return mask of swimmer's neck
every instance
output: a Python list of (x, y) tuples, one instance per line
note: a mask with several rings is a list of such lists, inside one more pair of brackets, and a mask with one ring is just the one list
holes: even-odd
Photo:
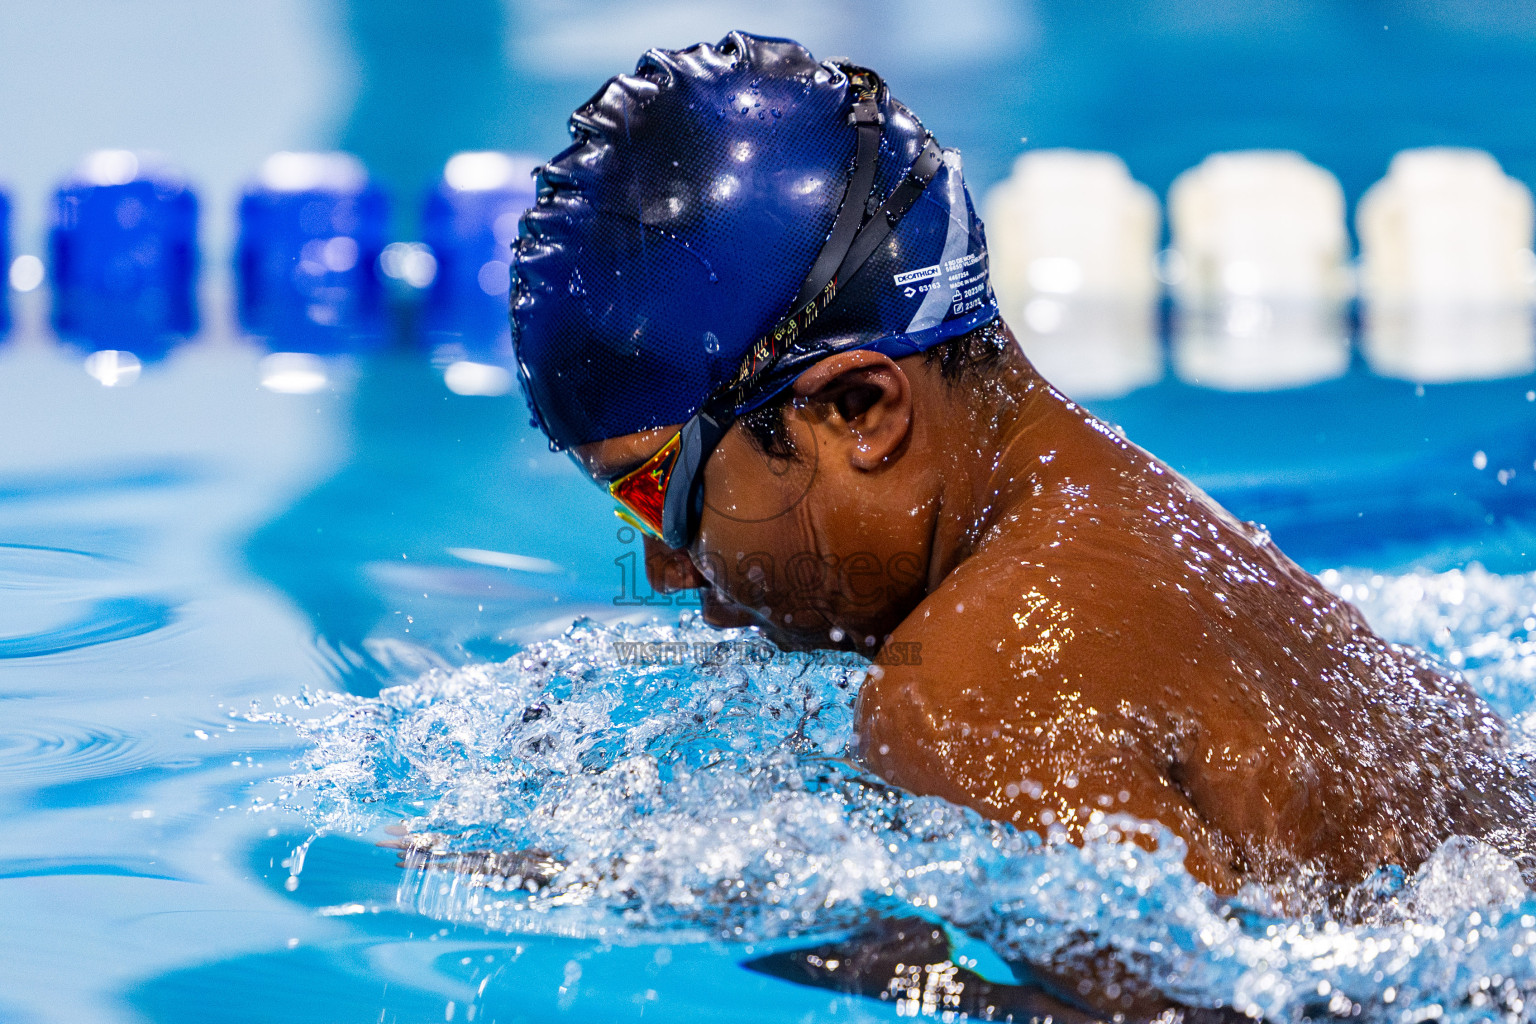
[(927, 398), (937, 414), (928, 421), (941, 429), (927, 431), (921, 442), (929, 446), (939, 470), (927, 581), (930, 593), (981, 545), (999, 523), (1017, 511), (1030, 495), (1042, 459), (1060, 456), (1052, 434), (1066, 403), (1032, 367), (1015, 341), (997, 367), (988, 370), (986, 378), (953, 386), (942, 380), (936, 365), (925, 366)]

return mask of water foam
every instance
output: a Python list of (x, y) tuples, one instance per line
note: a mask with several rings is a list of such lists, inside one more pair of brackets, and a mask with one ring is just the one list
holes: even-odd
[[(1344, 912), (1283, 917), (1274, 894), (1253, 890), (1226, 901), (1185, 873), (1178, 841), (1156, 826), (1105, 818), (1082, 849), (994, 823), (943, 801), (904, 794), (859, 771), (846, 757), (863, 663), (850, 655), (765, 655), (748, 634), (713, 632), (687, 616), (677, 626), (576, 624), (562, 637), (534, 643), (508, 662), (434, 671), (373, 698), (314, 693), (258, 718), (292, 725), (311, 744), (282, 784), (320, 831), (366, 832), (399, 821), (421, 838), (399, 891), (400, 904), (432, 917), (514, 932), (554, 932), (630, 941), (708, 937), (747, 942), (843, 929), (875, 915), (922, 913), (987, 942), (1007, 960), (1041, 961), (1105, 950), (1173, 997), (1192, 1005), (1227, 1006), (1275, 1020), (1344, 1015), (1396, 1021), (1532, 1019), (1536, 982), (1536, 905), (1512, 862), (1483, 843), (1454, 837), (1412, 875), (1382, 870), (1351, 896)], [(1441, 574), (1325, 573), (1324, 582), (1356, 603), (1389, 639), (1417, 644), (1459, 669), (1514, 722), (1519, 746), (1531, 750), (1536, 576), (1499, 576), (1475, 569)], [(1111, 839), (1130, 827), (1158, 834), (1158, 853)]]

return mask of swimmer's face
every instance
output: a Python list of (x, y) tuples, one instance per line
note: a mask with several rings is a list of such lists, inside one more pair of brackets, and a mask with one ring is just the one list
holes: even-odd
[[(912, 424), (912, 392), (903, 368), (885, 356), (855, 351), (823, 360), (800, 377), (783, 415), (795, 455), (788, 458), (764, 452), (739, 421), (725, 435), (704, 468), (704, 508), (698, 534), (686, 549), (675, 550), (650, 537), (646, 539), (647, 571), (652, 587), (661, 592), (700, 588), (705, 621), (720, 627), (755, 625), (782, 647), (874, 649), (920, 599), (927, 579), (930, 509), (915, 496), (925, 491), (912, 476), (923, 469), (908, 451)], [(595, 480), (606, 481), (641, 464), (679, 429), (671, 425), (581, 446), (576, 454)]]

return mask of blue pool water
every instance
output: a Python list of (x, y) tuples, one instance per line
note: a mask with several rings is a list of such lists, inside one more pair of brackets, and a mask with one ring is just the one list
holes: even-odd
[[(757, 657), (747, 645), (673, 665), (626, 665), (623, 642), (715, 642), (683, 602), (652, 596), (633, 576), (638, 545), (569, 463), (528, 428), (521, 399), (454, 396), (425, 359), (407, 352), (331, 360), (322, 391), (287, 395), (260, 387), (262, 351), (214, 332), (147, 366), (130, 387), (103, 388), (80, 369), (81, 354), (27, 333), (0, 347), (0, 792), (1, 1021), (148, 1021), (891, 1020), (897, 1007), (795, 986), (741, 968), (747, 957), (827, 937), (873, 913), (919, 912), (949, 924), (959, 952), (990, 978), (1084, 936), (1145, 957), (1159, 983), (1190, 1004), (1232, 1004), (1280, 1020), (1333, 1009), (1379, 1020), (1530, 1018), (1536, 983), (1536, 906), (1507, 861), (1452, 843), (1413, 879), (1376, 881), (1392, 895), (1353, 920), (1275, 918), (1257, 894), (1233, 907), (1190, 881), (1173, 853), (1045, 846), (942, 803), (883, 791), (841, 760), (860, 668), (848, 658)], [(1354, 370), (1343, 379), (1296, 391), (1232, 396), (1168, 381), (1096, 408), (1245, 517), (1265, 522), (1280, 545), (1361, 608), (1379, 629), (1462, 670), (1518, 727), (1536, 695), (1536, 379), (1419, 387)], [(570, 866), (535, 892), (478, 887), (452, 871), (399, 867), (386, 829), (405, 821), (450, 849), (542, 848)]]

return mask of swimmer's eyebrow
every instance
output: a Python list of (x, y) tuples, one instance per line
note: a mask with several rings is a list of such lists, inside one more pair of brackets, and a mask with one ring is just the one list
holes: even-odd
[[(602, 484), (608, 484), (637, 469), (655, 456), (655, 452), (630, 459), (611, 467), (605, 467), (601, 473), (591, 473), (593, 480)], [(657, 446), (659, 451), (661, 446)]]
[(602, 472), (594, 472), (590, 474), (595, 482), (606, 485), (637, 469), (652, 457), (648, 455), (629, 460), (612, 467), (605, 467)]
[(644, 464), (646, 458), (641, 458), (618, 465), (620, 466), (610, 468), (603, 472), (593, 474), (593, 479), (597, 482), (603, 484), (609, 484)]

